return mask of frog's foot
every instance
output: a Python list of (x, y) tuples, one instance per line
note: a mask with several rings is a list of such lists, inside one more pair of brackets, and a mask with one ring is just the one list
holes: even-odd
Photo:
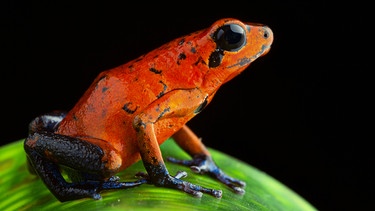
[(191, 170), (196, 173), (204, 174), (206, 173), (215, 178), (230, 188), (236, 193), (241, 195), (245, 193), (244, 187), (246, 186), (246, 183), (243, 181), (235, 179), (227, 175), (219, 168), (217, 166), (214, 162), (210, 156), (202, 155), (195, 155), (192, 160), (181, 160), (170, 157), (167, 158), (168, 161), (178, 164), (190, 167)]
[(162, 176), (162, 178), (158, 179), (157, 178), (157, 182), (151, 182), (151, 180), (148, 175), (148, 174), (141, 172), (137, 173), (136, 176), (140, 177), (149, 181), (148, 183), (151, 183), (157, 186), (172, 188), (176, 189), (181, 190), (192, 195), (196, 197), (202, 197), (203, 193), (209, 194), (217, 198), (221, 198), (222, 196), (222, 191), (220, 190), (211, 189), (202, 187), (188, 182), (183, 180), (181, 180), (181, 178), (185, 178), (188, 174), (184, 171), (178, 171), (176, 175), (175, 176), (167, 175)]
[(140, 179), (136, 181), (130, 182), (120, 182), (118, 177), (116, 176), (114, 177), (112, 177), (108, 180), (100, 183), (98, 190), (99, 191), (103, 190), (118, 189), (125, 189), (141, 185), (142, 184), (148, 183), (148, 180), (143, 178)]

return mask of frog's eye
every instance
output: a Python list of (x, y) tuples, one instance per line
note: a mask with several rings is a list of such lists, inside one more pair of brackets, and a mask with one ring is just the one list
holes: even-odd
[(228, 51), (237, 51), (243, 47), (246, 42), (246, 33), (244, 29), (240, 26), (237, 24), (229, 24), (221, 27), (217, 29), (213, 36), (213, 38), (217, 45), (217, 48), (220, 49)]
[(232, 52), (237, 51), (243, 47), (245, 45), (246, 41), (246, 33), (245, 31), (240, 25), (236, 24), (227, 24), (217, 29), (215, 33), (214, 33), (212, 37), (216, 44), (216, 49), (211, 54), (209, 58), (209, 67), (213, 68), (219, 66), (222, 60), (224, 53), (224, 51), (230, 51)]

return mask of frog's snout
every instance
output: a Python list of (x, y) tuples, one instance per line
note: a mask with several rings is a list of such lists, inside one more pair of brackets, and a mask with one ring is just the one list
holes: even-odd
[(271, 29), (267, 26), (263, 26), (262, 29), (262, 33), (263, 33), (262, 35), (264, 39), (265, 42), (262, 47), (263, 49), (263, 51), (261, 55), (262, 56), (266, 55), (269, 51), (273, 42), (273, 33)]

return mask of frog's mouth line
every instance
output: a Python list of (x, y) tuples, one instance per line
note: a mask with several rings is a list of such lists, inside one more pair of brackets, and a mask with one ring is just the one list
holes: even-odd
[(261, 51), (259, 52), (255, 55), (249, 58), (247, 57), (242, 58), (236, 63), (232, 65), (228, 66), (227, 67), (227, 68), (231, 68), (237, 66), (244, 66), (251, 63), (251, 62), (260, 57), (266, 55), (269, 51), (271, 46), (269, 45), (262, 45)]
[(257, 57), (260, 57), (266, 55), (270, 50), (271, 46), (272, 45), (263, 45), (262, 47), (262, 51), (258, 53), (262, 54)]

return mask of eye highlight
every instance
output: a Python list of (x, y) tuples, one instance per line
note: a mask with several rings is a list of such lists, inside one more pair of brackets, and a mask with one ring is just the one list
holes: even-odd
[(240, 25), (236, 24), (227, 24), (217, 29), (213, 36), (213, 38), (217, 45), (218, 50), (219, 49), (234, 52), (232, 51), (237, 51), (243, 47), (246, 42), (246, 33), (245, 31)]

